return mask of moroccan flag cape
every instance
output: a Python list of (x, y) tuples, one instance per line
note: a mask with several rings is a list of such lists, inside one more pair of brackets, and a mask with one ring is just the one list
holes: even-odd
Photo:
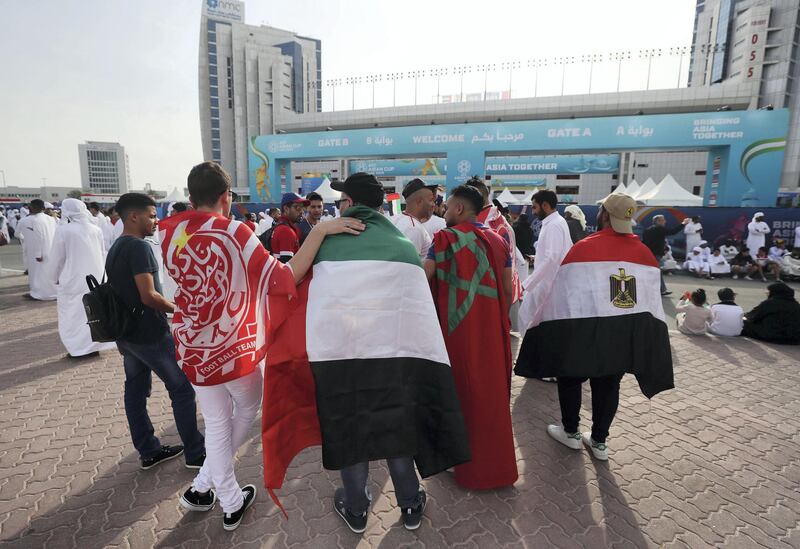
[(544, 305), (542, 320), (527, 331), (516, 363), (515, 373), (525, 377), (597, 377), (634, 373), (644, 395), (651, 398), (660, 392), (674, 387), (671, 349), (661, 300), (659, 265), (653, 255), (635, 235), (617, 233), (610, 229), (605, 229), (574, 244), (560, 266), (549, 301)]
[(436, 274), (432, 282), (433, 294), (467, 428), (472, 455), (471, 462), (455, 467), (455, 481), (468, 489), (487, 489), (512, 485), (518, 476), (510, 409), (510, 385), (512, 361), (510, 344), (508, 308), (502, 288), (502, 275), (505, 264), (497, 260), (508, 255), (507, 243), (490, 229), (479, 228), (471, 223), (465, 223), (438, 231), (434, 236)]
[(178, 285), (172, 327), (178, 362), (193, 385), (214, 385), (224, 383), (252, 373), (265, 356), (267, 339), (265, 328), (268, 324), (266, 296), (269, 291), (289, 296), (295, 293), (294, 279), (290, 269), (270, 256), (249, 228), (242, 223), (209, 213), (188, 211), (160, 221), (160, 239), (165, 269)]
[[(321, 437), (324, 468), (336, 470), (360, 462), (411, 455), (423, 478), (470, 460), (467, 436), (447, 354), (429, 288), (415, 248), (389, 220), (373, 209), (357, 205), (342, 214), (358, 218), (367, 226), (360, 236), (338, 235), (327, 237), (319, 250), (311, 276), (298, 287), (298, 300), (269, 296), (271, 327), (276, 333), (268, 353), (262, 433), (264, 444), (265, 480), (268, 489), (280, 488), (285, 471), (294, 455), (304, 447), (317, 443), (317, 427)], [(302, 351), (307, 351), (308, 371)]]
[(518, 260), (516, 252), (515, 234), (511, 226), (496, 206), (486, 206), (478, 215), (477, 220), (496, 232), (499, 235), (508, 243), (512, 254), (512, 303), (516, 303), (522, 297), (522, 284), (519, 277), (518, 268)]

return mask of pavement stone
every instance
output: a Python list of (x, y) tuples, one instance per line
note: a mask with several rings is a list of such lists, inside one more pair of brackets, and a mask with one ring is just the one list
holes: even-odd
[[(619, 411), (609, 438), (611, 457), (608, 463), (593, 461), (588, 451), (573, 452), (554, 443), (545, 433), (546, 424), (559, 421), (556, 385), (514, 378), (511, 402), (520, 478), (514, 487), (495, 491), (466, 491), (457, 486), (448, 472), (422, 481), (429, 493), (429, 505), (419, 531), (404, 531), (385, 464), (371, 464), (369, 485), (376, 499), (363, 537), (351, 533), (332, 510), (332, 498), (338, 475), (322, 469), (319, 448), (306, 449), (293, 463), (280, 496), (289, 516), (286, 521), (263, 490), (240, 528), (231, 534), (223, 530), (220, 509), (204, 514), (183, 512), (176, 499), (194, 477), (178, 459), (150, 471), (141, 471), (129, 438), (122, 400), (124, 375), (119, 354), (110, 351), (90, 360), (69, 360), (58, 339), (55, 304), (25, 302), (26, 276), (0, 276), (0, 311), (4, 331), (0, 339), (0, 494), (0, 546), (69, 548), (208, 547), (381, 547), (477, 547), (482, 548), (599, 547), (800, 547), (800, 348), (769, 345), (744, 339), (694, 338), (671, 332), (677, 388), (647, 401), (630, 375), (623, 379)], [(148, 406), (157, 434), (166, 443), (179, 443), (166, 389), (156, 380)], [(259, 427), (255, 425), (237, 460), (238, 479), (262, 485)], [(582, 419), (588, 429), (591, 405), (587, 386)]]

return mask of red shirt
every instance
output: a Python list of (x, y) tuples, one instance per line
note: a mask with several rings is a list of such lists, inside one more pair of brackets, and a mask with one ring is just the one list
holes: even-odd
[(243, 223), (254, 232), (256, 231), (256, 227), (257, 228), (255, 223), (248, 219), (245, 219)]
[(298, 251), (300, 246), (301, 232), (298, 226), (284, 216), (280, 216), (273, 231), (271, 239), (271, 247), (273, 255), (286, 258), (291, 258)]

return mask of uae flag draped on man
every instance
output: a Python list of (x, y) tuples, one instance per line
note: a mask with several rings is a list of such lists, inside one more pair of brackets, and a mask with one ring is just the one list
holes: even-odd
[(427, 281), (415, 248), (383, 214), (364, 205), (347, 209), (343, 214), (360, 219), (367, 227), (360, 236), (338, 235), (326, 237), (316, 257), (311, 276), (298, 285), (298, 299), (270, 295), (270, 343), (267, 364), (262, 432), (265, 480), (270, 493), (281, 486), (288, 464), (301, 449), (321, 442), (324, 468), (336, 470), (357, 463), (393, 457), (411, 456), (423, 478), (470, 460), (467, 435), (450, 368), (450, 364)]
[(266, 298), (268, 292), (292, 296), (295, 292), (294, 279), (289, 269), (276, 269), (277, 260), (269, 255), (249, 227), (221, 216), (194, 211), (188, 211), (165, 219), (159, 224), (162, 253), (167, 274), (177, 281), (179, 289), (175, 296), (176, 309), (173, 320), (173, 330), (177, 359), (194, 385), (215, 385), (249, 374), (263, 361), (267, 346), (268, 311)]
[(660, 392), (674, 387), (671, 351), (660, 292), (660, 269), (656, 259), (635, 234), (622, 234), (606, 228), (575, 244), (561, 263), (548, 301), (543, 307), (541, 319), (535, 320), (524, 336), (514, 373), (526, 377), (599, 377), (634, 373), (644, 395), (651, 398)]

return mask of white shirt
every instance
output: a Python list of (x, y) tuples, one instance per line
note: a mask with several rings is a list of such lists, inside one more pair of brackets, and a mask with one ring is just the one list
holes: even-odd
[(769, 249), (768, 256), (770, 261), (777, 263), (782, 263), (783, 257), (789, 253), (788, 250), (779, 248), (777, 246), (773, 246)]
[(446, 223), (444, 219), (433, 214), (428, 220), (422, 223), (423, 226), (431, 237), (433, 237), (435, 233), (442, 229), (446, 228)]
[(710, 272), (713, 274), (726, 274), (731, 272), (730, 266), (725, 258), (720, 254), (719, 256), (713, 255), (710, 256), (708, 262), (710, 266)]
[(800, 225), (799, 225), (795, 227), (795, 234), (793, 247), (800, 247)]
[(758, 252), (759, 248), (765, 246), (765, 235), (771, 232), (770, 228), (766, 222), (758, 222), (754, 220), (748, 224), (748, 236), (746, 242), (746, 244), (752, 257), (755, 258)]
[(740, 335), (743, 327), (743, 321), (744, 311), (740, 306), (733, 304), (726, 304), (720, 303), (711, 306), (712, 319), (708, 326), (709, 332), (716, 335), (732, 337)]
[(558, 212), (553, 212), (543, 220), (536, 247), (536, 252), (533, 271), (522, 284), (524, 292), (523, 299), (519, 312), (519, 330), (523, 333), (540, 322), (544, 307), (551, 295), (551, 291), (560, 265), (572, 245), (568, 224)]
[(414, 245), (419, 254), (420, 258), (424, 260), (432, 243), (432, 238), (421, 222), (417, 219), (406, 213), (394, 217), (393, 221), (395, 225)]

